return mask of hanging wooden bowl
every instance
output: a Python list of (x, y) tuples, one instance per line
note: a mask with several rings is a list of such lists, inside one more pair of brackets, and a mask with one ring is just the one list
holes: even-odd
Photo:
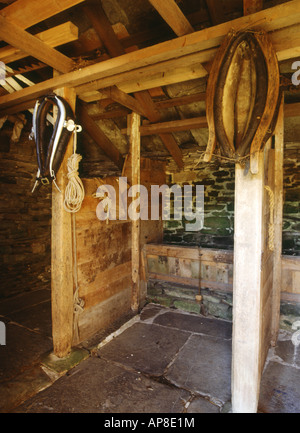
[(274, 131), (280, 102), (280, 79), (278, 63), (276, 54), (265, 32), (246, 31), (237, 34), (230, 32), (225, 38), (214, 60), (207, 85), (206, 96), (206, 112), (209, 131), (209, 138), (207, 148), (204, 157), (204, 161), (210, 161), (217, 146), (222, 156), (229, 158), (238, 162), (250, 155), (250, 168), (252, 173), (258, 173), (258, 154)]

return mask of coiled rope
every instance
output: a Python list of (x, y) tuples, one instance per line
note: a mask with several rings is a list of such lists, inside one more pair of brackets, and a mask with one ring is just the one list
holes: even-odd
[(77, 125), (75, 125), (74, 132), (74, 149), (73, 154), (69, 157), (67, 165), (68, 170), (68, 174), (67, 174), (69, 182), (65, 190), (65, 194), (64, 207), (67, 212), (75, 213), (79, 211), (81, 207), (85, 194), (84, 188), (81, 180), (79, 176), (79, 163), (82, 159), (82, 156), (76, 153), (77, 147), (77, 134), (80, 130)]

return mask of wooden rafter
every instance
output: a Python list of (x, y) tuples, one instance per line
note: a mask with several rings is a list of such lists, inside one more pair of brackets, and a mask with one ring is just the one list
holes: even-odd
[(155, 8), (162, 17), (168, 24), (170, 26), (177, 36), (182, 36), (189, 33), (191, 33), (195, 30), (193, 28), (175, 1), (176, 0), (149, 0), (150, 2)]
[(224, 10), (223, 6), (222, 1), (218, 0), (205, 0), (209, 13), (211, 21), (213, 25), (217, 25), (223, 22), (224, 22)]
[(0, 15), (6, 18), (8, 21), (13, 23), (22, 29), (28, 28), (51, 17), (84, 1), (85, 0), (47, 0), (47, 3), (40, 0), (18, 0), (4, 8), (0, 11)]
[(77, 113), (81, 124), (84, 129), (88, 134), (110, 159), (115, 163), (118, 168), (122, 170), (124, 161), (123, 157), (119, 151), (109, 139), (102, 131), (95, 122), (89, 115), (87, 110), (85, 106), (79, 101), (77, 108)]
[(117, 86), (113, 86), (107, 89), (101, 89), (102, 94), (123, 106), (128, 108), (133, 111), (145, 117), (145, 113), (142, 107), (138, 101), (133, 97), (124, 92), (122, 92)]
[(84, 4), (83, 9), (100, 39), (103, 44), (106, 48), (111, 57), (117, 57), (125, 53), (124, 49), (116, 35), (110, 23), (107, 18), (103, 9), (99, 1), (93, 0), (87, 0)]
[[(69, 21), (60, 25), (39, 33), (34, 36), (40, 40), (44, 43), (53, 48), (70, 42), (78, 39), (78, 29), (73, 23)], [(10, 46), (6, 46), (0, 49), (0, 60), (7, 64), (14, 61), (19, 60), (29, 55), (17, 48)]]
[(74, 62), (69, 58), (32, 35), (6, 19), (0, 14), (0, 38), (11, 45), (19, 49), (29, 55), (47, 64), (60, 72), (66, 73), (70, 71), (74, 68)]
[[(112, 57), (117, 56), (121, 56), (125, 57), (125, 52), (110, 24), (103, 9), (95, 4), (93, 0), (91, 0), (87, 9), (89, 16), (91, 12), (90, 4), (93, 3), (93, 15), (92, 20), (95, 26), (95, 29), (99, 37), (106, 47), (109, 53)], [(134, 96), (138, 103), (139, 114), (141, 112), (151, 121), (157, 121), (161, 118), (155, 107), (151, 97), (147, 91), (142, 92), (134, 93)], [(182, 155), (177, 143), (173, 136), (168, 134), (162, 134), (160, 137), (165, 146), (172, 156), (179, 167), (183, 167)], [(128, 105), (124, 104), (124, 95), (117, 101), (128, 107)], [(103, 33), (107, 32), (110, 36), (108, 39)], [(117, 95), (119, 98), (120, 94), (117, 90)]]
[(243, 7), (244, 15), (249, 15), (259, 11), (263, 8), (263, 0), (243, 0)]

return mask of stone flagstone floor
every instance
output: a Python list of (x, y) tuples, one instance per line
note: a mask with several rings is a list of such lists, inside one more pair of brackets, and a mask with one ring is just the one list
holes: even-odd
[[(13, 362), (9, 363), (9, 357), (0, 357), (0, 401), (6, 401), (6, 408), (3, 402), (1, 412), (26, 413), (205, 413), (219, 413), (230, 412), (231, 388), (231, 342), (232, 326), (231, 322), (163, 307), (153, 304), (148, 304), (139, 315), (127, 322), (122, 330), (111, 335), (107, 341), (87, 342), (78, 348), (82, 361), (67, 371), (53, 371), (50, 364), (42, 365), (37, 361), (42, 353), (49, 350), (50, 337), (44, 334), (44, 344), (41, 334), (36, 333), (37, 343), (41, 345), (40, 351), (35, 351), (37, 359), (30, 359), (25, 349), (24, 356), (28, 358), (28, 368), (19, 376), (13, 376)], [(293, 344), (289, 333), (281, 332), (277, 346), (270, 350), (262, 380), (258, 412), (277, 413), (300, 412), (300, 349)], [(0, 353), (4, 354), (4, 346), (0, 346)], [(26, 387), (32, 387), (31, 392), (25, 392)], [(30, 362), (34, 364), (35, 368), (29, 369)], [(23, 326), (22, 331), (29, 333), (27, 328)], [(19, 392), (19, 399), (12, 397)], [(12, 356), (14, 350), (7, 348)]]

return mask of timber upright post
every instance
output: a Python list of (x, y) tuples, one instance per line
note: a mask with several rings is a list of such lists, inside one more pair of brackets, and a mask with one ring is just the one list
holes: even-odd
[(282, 237), (283, 215), (283, 171), (284, 149), (284, 95), (282, 98), (277, 120), (275, 132), (275, 164), (274, 171), (275, 169), (274, 182), (274, 200), (276, 204), (274, 211), (274, 247), (275, 245), (274, 253), (273, 276), (273, 301), (272, 334), (272, 345), (275, 346), (277, 340), (279, 328), (280, 314), (281, 283), (282, 279), (281, 265), (282, 257)]
[(259, 172), (255, 175), (240, 164), (236, 164), (235, 177), (235, 223), (234, 246), (233, 295), (233, 325), (232, 348), (232, 413), (255, 413), (257, 408), (260, 378), (259, 364), (260, 344), (260, 319), (261, 283), (261, 262), (263, 243), (262, 239), (264, 179), (263, 166), (263, 152), (261, 152), (259, 160)]
[[(140, 219), (132, 220), (131, 251), (132, 273), (132, 288), (131, 307), (132, 311), (137, 312), (139, 307), (140, 293)], [(139, 193), (140, 179), (140, 115), (134, 112), (129, 117), (130, 140), (131, 168), (131, 186), (138, 185), (136, 193)]]
[[(73, 334), (73, 292), (74, 288), (73, 275), (73, 256), (72, 233), (72, 214), (64, 210), (64, 193), (68, 182), (67, 173), (68, 173), (67, 164), (68, 159), (73, 152), (73, 135), (72, 135), (67, 147), (66, 153), (56, 177), (56, 182), (62, 192), (59, 192), (53, 183), (52, 188), (52, 222), (51, 245), (51, 288), (52, 310), (52, 324), (53, 346), (54, 354), (60, 358), (65, 357), (70, 353), (72, 344)], [(64, 98), (70, 105), (75, 113), (76, 94), (74, 89), (64, 88), (55, 92), (60, 96)]]

